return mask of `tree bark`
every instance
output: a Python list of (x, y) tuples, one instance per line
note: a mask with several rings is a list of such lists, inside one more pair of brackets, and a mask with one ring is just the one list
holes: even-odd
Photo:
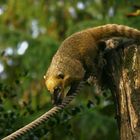
[[(120, 140), (140, 140), (140, 47), (139, 43), (133, 40), (129, 39), (125, 39), (115, 38), (108, 40), (107, 39), (106, 43), (108, 50), (104, 55), (104, 59), (106, 60), (106, 64), (103, 68), (102, 75), (101, 79), (103, 84), (107, 83), (106, 86), (111, 89), (114, 98), (116, 109), (116, 118), (117, 120), (120, 133)], [(108, 49), (111, 48), (113, 49)]]

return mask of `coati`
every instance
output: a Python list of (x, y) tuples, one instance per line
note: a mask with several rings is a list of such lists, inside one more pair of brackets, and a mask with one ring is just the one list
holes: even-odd
[(115, 37), (119, 36), (137, 39), (139, 40), (140, 38), (140, 30), (135, 29), (127, 26), (114, 24), (108, 24), (101, 26), (87, 29), (80, 32), (75, 33), (69, 37), (64, 40), (54, 56), (46, 74), (44, 77), (45, 79), (45, 83), (49, 91), (53, 96), (53, 101), (55, 105), (60, 104), (68, 92), (69, 88), (75, 83), (77, 83), (84, 79), (85, 75), (88, 73), (89, 75), (96, 69), (94, 65), (94, 61), (95, 57), (98, 57), (98, 42), (102, 39), (111, 37)]

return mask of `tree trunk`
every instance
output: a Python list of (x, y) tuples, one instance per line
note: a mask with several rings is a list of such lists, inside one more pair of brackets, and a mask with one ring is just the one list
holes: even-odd
[(106, 61), (105, 67), (104, 65), (102, 76), (103, 84), (107, 83), (106, 85), (110, 88), (113, 94), (115, 102), (116, 110), (116, 117), (118, 124), (118, 125), (120, 132), (120, 139), (123, 140), (140, 140), (140, 45), (137, 44), (139, 43), (130, 39), (120, 39), (120, 38), (115, 39), (106, 40), (107, 48), (112, 48), (113, 46), (113, 49), (111, 49), (104, 54), (104, 58)]

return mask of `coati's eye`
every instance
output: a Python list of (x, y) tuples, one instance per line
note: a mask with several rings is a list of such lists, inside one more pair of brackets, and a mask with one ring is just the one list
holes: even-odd
[(61, 72), (59, 72), (57, 76), (59, 77), (57, 78), (64, 79), (64, 74)]

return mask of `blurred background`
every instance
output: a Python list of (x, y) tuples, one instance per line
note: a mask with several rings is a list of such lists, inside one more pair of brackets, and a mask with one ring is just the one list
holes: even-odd
[[(50, 96), (44, 84), (43, 77), (48, 67), (52, 57), (58, 48), (61, 42), (67, 37), (73, 33), (89, 27), (93, 27), (108, 23), (114, 23), (128, 25), (140, 29), (140, 0), (22, 0), (0, 0), (0, 139), (28, 123), (47, 111), (52, 107)], [(101, 93), (97, 92), (96, 86), (92, 87), (87, 86), (82, 91), (66, 109), (54, 118), (34, 130), (23, 137), (23, 139), (42, 140), (54, 140), (58, 139), (63, 140), (102, 140), (100, 139), (109, 140), (118, 140), (118, 130), (115, 115), (115, 109), (110, 91), (106, 90)]]

